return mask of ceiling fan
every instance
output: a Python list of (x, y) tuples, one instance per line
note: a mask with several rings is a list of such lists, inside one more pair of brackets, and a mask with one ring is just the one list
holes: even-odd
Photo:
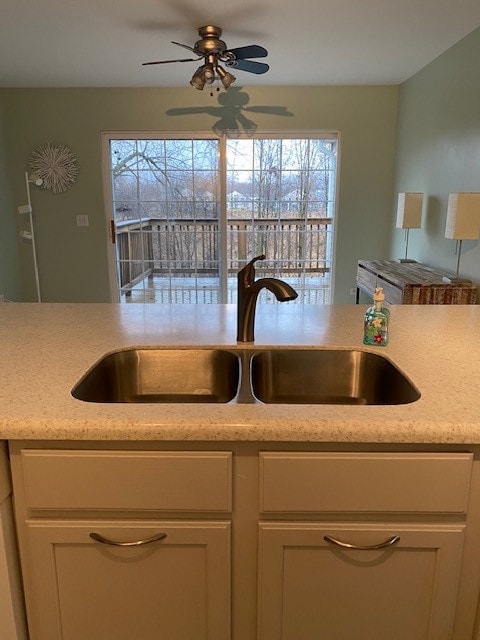
[(269, 54), (266, 49), (258, 45), (249, 45), (232, 49), (228, 49), (224, 41), (220, 39), (223, 31), (219, 26), (207, 25), (197, 29), (201, 40), (196, 41), (193, 47), (177, 42), (172, 41), (172, 43), (189, 50), (196, 54), (196, 58), (154, 61), (143, 63), (144, 66), (177, 62), (199, 61), (203, 59), (203, 63), (195, 72), (190, 82), (193, 87), (202, 91), (205, 85), (210, 85), (218, 78), (226, 90), (237, 79), (219, 64), (224, 63), (226, 67), (261, 75), (269, 70), (269, 65), (251, 59), (265, 57)]

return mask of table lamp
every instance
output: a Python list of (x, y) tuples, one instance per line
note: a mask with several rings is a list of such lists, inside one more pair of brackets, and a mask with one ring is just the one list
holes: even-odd
[(409, 232), (410, 228), (420, 228), (423, 204), (423, 193), (399, 193), (398, 198), (396, 227), (405, 230), (405, 257), (398, 260), (402, 263), (415, 262), (417, 261), (408, 258), (408, 246)]
[(458, 279), (461, 254), (461, 248), (462, 240), (477, 240), (480, 236), (480, 193), (466, 192), (462, 193), (453, 193), (449, 195), (445, 233), (445, 238), (453, 239), (457, 240), (457, 261), (455, 278)]

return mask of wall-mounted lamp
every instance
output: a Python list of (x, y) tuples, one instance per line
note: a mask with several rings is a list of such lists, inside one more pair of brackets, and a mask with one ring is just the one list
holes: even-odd
[(27, 179), (27, 183), (31, 183), (38, 187), (42, 186), (44, 182), (44, 180), (36, 175), (37, 174), (28, 175), (27, 173), (26, 181)]
[(409, 228), (420, 228), (423, 204), (423, 193), (399, 193), (398, 198), (396, 227), (405, 230), (405, 257), (399, 260), (399, 262), (417, 262), (408, 258), (408, 250)]
[(477, 240), (480, 236), (480, 193), (465, 192), (449, 194), (445, 234), (445, 238), (453, 239), (457, 240), (457, 260), (455, 277), (458, 279), (461, 254), (461, 248), (462, 240)]
[(28, 214), (30, 230), (24, 230), (20, 232), (20, 236), (25, 240), (32, 241), (33, 262), (38, 302), (41, 302), (41, 294), (37, 259), (34, 230), (30, 189), (30, 184), (33, 184), (38, 187), (42, 186), (44, 181), (37, 174), (30, 175), (25, 171), (25, 180), (27, 195), (27, 204), (18, 206), (17, 209), (19, 214)]

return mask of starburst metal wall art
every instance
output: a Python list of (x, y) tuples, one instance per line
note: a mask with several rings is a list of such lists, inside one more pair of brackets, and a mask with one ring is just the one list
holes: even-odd
[(56, 146), (46, 143), (33, 151), (29, 159), (29, 163), (30, 169), (34, 176), (43, 180), (42, 187), (57, 193), (61, 193), (65, 191), (75, 183), (78, 175), (78, 169), (75, 156), (71, 150), (65, 145), (60, 145)]

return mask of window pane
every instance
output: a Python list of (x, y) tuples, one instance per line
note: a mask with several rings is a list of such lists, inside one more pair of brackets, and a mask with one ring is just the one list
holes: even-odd
[(259, 275), (279, 277), (291, 283), (298, 290), (300, 301), (326, 303), (330, 302), (330, 286), (332, 222), (329, 218), (334, 207), (328, 205), (335, 192), (335, 163), (336, 141), (304, 138), (259, 138), (252, 140), (227, 140), (227, 217), (229, 224), (228, 249), (230, 261), (229, 270), (233, 272), (258, 254), (266, 254), (266, 260), (255, 264)]

